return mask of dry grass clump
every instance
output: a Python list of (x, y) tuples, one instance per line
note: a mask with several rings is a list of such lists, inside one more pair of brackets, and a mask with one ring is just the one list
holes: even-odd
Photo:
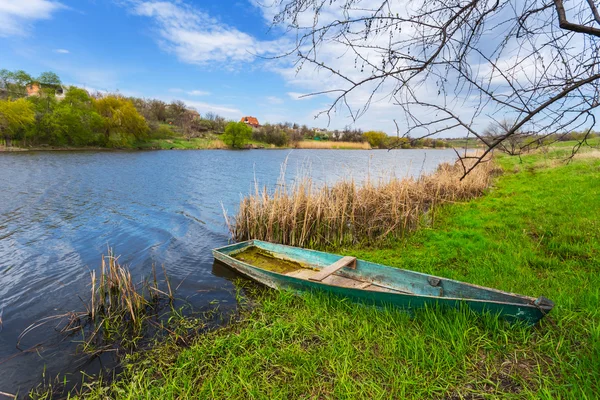
[(90, 273), (91, 283), (91, 299), (84, 303), (87, 311), (71, 312), (46, 317), (34, 322), (23, 331), (19, 337), (17, 346), (32, 331), (50, 323), (56, 323), (55, 330), (66, 335), (81, 332), (83, 338), (82, 349), (86, 354), (97, 355), (103, 352), (125, 349), (133, 349), (138, 341), (142, 340), (154, 323), (165, 300), (173, 301), (173, 292), (166, 271), (163, 266), (164, 279), (166, 286), (164, 291), (159, 289), (159, 283), (155, 268), (153, 266), (152, 276), (135, 283), (128, 266), (120, 264), (117, 258), (109, 247), (107, 256), (102, 256), (100, 271), (95, 270)]
[(365, 142), (345, 142), (323, 141), (308, 141), (304, 140), (297, 143), (293, 146), (300, 149), (362, 149), (367, 150), (371, 149), (369, 143)]
[(391, 179), (377, 182), (367, 181), (362, 187), (353, 180), (341, 181), (330, 187), (317, 185), (309, 178), (300, 179), (290, 188), (282, 184), (272, 193), (266, 189), (260, 190), (257, 186), (255, 193), (243, 199), (236, 217), (227, 221), (233, 237), (237, 241), (256, 239), (302, 247), (325, 247), (371, 243), (394, 237), (399, 237), (416, 228), (424, 215), (433, 223), (436, 207), (444, 203), (467, 200), (481, 195), (490, 184), (494, 173), (499, 169), (489, 160), (481, 164), (462, 180), (463, 169), (460, 164), (441, 164), (435, 173), (417, 178)]
[(220, 139), (216, 139), (211, 141), (210, 141), (207, 146), (207, 149), (226, 149), (229, 147)]

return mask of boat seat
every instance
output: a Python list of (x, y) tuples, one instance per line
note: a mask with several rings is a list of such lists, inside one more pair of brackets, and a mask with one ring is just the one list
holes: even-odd
[(316, 274), (308, 278), (312, 281), (318, 281), (318, 282), (322, 281), (342, 268), (348, 266), (354, 269), (356, 268), (356, 258), (347, 256), (340, 259), (334, 263), (326, 267), (321, 270)]

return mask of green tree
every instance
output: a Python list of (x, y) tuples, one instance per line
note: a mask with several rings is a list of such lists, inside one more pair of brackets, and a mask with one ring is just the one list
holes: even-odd
[(56, 86), (58, 86), (62, 84), (61, 80), (57, 74), (53, 72), (43, 72), (37, 79), (38, 82), (43, 85)]
[(24, 99), (19, 99), (14, 101), (6, 100), (0, 101), (0, 133), (4, 138), (7, 146), (11, 146), (11, 141), (20, 131), (25, 129), (29, 125), (33, 123), (35, 118), (35, 114), (31, 103)]
[(110, 95), (94, 100), (93, 102), (95, 110), (103, 119), (103, 123), (104, 141), (107, 146), (119, 146), (132, 144), (134, 140), (139, 140), (145, 138), (149, 129), (146, 120), (140, 115), (131, 101), (119, 96)]
[(26, 92), (26, 85), (32, 82), (33, 78), (28, 74), (24, 71), (20, 70), (14, 71), (9, 71), (3, 68), (0, 72), (0, 85), (5, 89), (9, 97), (21, 97), (25, 96)]
[(368, 131), (363, 134), (363, 136), (367, 141), (372, 148), (384, 148), (386, 144), (387, 136), (384, 132), (378, 131)]
[(101, 132), (104, 126), (104, 120), (95, 110), (90, 97), (86, 90), (74, 87), (71, 87), (65, 96), (64, 100), (58, 103), (54, 111), (49, 119), (49, 124), (56, 140), (61, 144), (80, 146), (100, 144), (98, 132)]
[(56, 142), (60, 142), (56, 136), (57, 132), (55, 132), (52, 126), (52, 117), (54, 110), (58, 103), (54, 96), (33, 96), (26, 99), (31, 104), (35, 114), (35, 122), (27, 128), (26, 136), (31, 139), (33, 143), (47, 143), (52, 144)]
[(250, 138), (252, 134), (252, 130), (249, 126), (242, 122), (229, 122), (225, 128), (225, 132), (222, 136), (222, 139), (225, 144), (232, 148), (243, 148)]
[(44, 72), (35, 80), (40, 84), (42, 92), (46, 95), (50, 95), (54, 96), (62, 83), (59, 77), (56, 73), (52, 72)]

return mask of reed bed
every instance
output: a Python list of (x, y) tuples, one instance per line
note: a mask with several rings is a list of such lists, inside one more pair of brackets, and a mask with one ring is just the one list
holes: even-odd
[(298, 179), (290, 188), (282, 182), (274, 191), (256, 188), (254, 193), (242, 199), (238, 213), (234, 218), (226, 218), (233, 238), (238, 241), (253, 239), (259, 239), (293, 246), (325, 248), (359, 244), (371, 244), (403, 235), (415, 229), (424, 221), (433, 224), (436, 207), (445, 203), (467, 200), (482, 195), (489, 186), (495, 173), (500, 170), (489, 160), (478, 166), (462, 180), (463, 169), (461, 164), (442, 163), (434, 173), (416, 178), (393, 178), (375, 181), (369, 180), (360, 186), (352, 179), (338, 182), (330, 187), (317, 185), (308, 177)]
[(323, 141), (300, 141), (293, 146), (300, 149), (360, 149), (367, 150), (371, 149), (369, 143), (365, 142), (345, 142)]
[(125, 344), (134, 344), (139, 339), (143, 337), (149, 320), (156, 316), (156, 312), (160, 307), (161, 299), (173, 300), (173, 293), (164, 266), (163, 270), (166, 286), (165, 291), (159, 289), (159, 284), (155, 266), (152, 269), (152, 276), (136, 284), (128, 267), (119, 264), (118, 259), (109, 248), (108, 256), (103, 256), (98, 277), (95, 270), (91, 272), (91, 297), (87, 311), (90, 321), (96, 328), (86, 342), (86, 347), (92, 343), (98, 332), (102, 333), (102, 342), (109, 342), (119, 341), (121, 346)]
[(160, 328), (157, 315), (166, 303), (172, 304), (174, 296), (166, 271), (163, 266), (164, 282), (164, 290), (159, 289), (159, 281), (154, 265), (152, 271), (152, 276), (135, 283), (128, 266), (119, 264), (118, 259), (109, 247), (107, 256), (102, 256), (100, 270), (90, 271), (91, 295), (89, 302), (84, 302), (86, 311), (73, 311), (41, 318), (30, 325), (18, 336), (17, 348), (21, 349), (21, 343), (29, 333), (43, 326), (54, 324), (54, 330), (64, 335), (82, 334), (82, 352), (91, 355), (96, 355), (108, 351), (134, 350), (138, 342), (146, 337), (149, 332)]

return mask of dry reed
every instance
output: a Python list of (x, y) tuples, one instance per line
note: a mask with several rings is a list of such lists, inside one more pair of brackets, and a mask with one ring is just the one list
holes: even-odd
[(481, 164), (461, 181), (463, 170), (460, 164), (441, 164), (435, 172), (417, 179), (411, 178), (381, 180), (377, 182), (368, 181), (362, 186), (351, 180), (340, 181), (330, 187), (317, 185), (309, 178), (298, 179), (291, 188), (281, 184), (272, 192), (257, 187), (255, 193), (242, 199), (236, 218), (226, 219), (233, 237), (237, 241), (256, 239), (302, 247), (334, 247), (359, 243), (368, 244), (395, 237), (402, 237), (405, 233), (417, 228), (424, 215), (433, 223), (436, 207), (444, 203), (467, 200), (481, 195), (490, 184), (493, 176), (499, 169), (489, 160)]

